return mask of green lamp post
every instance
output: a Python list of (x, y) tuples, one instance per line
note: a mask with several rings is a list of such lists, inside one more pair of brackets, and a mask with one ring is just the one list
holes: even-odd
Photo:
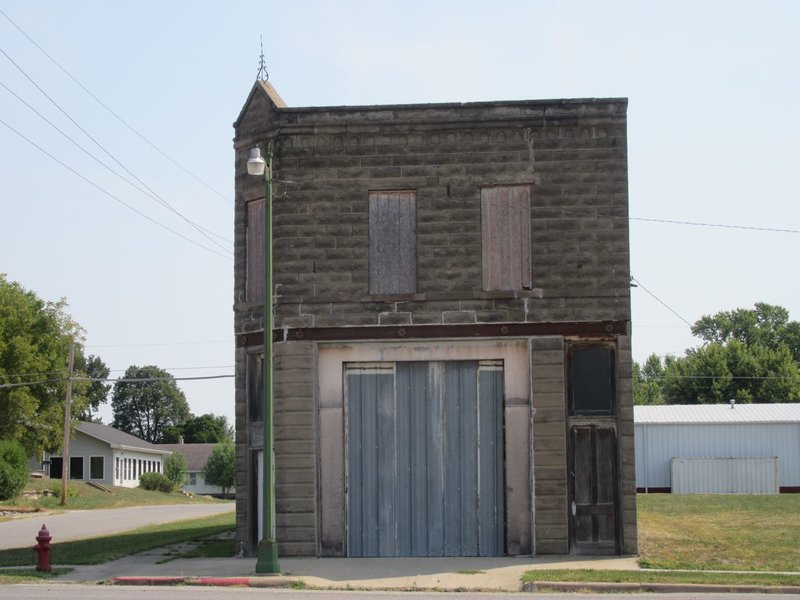
[(273, 361), (272, 342), (273, 320), (272, 269), (272, 166), (273, 158), (272, 141), (268, 145), (266, 162), (261, 156), (260, 148), (256, 147), (250, 150), (247, 166), (248, 174), (255, 176), (263, 176), (265, 181), (264, 228), (264, 269), (263, 326), (264, 330), (263, 343), (263, 444), (262, 531), (262, 538), (259, 543), (257, 553), (256, 573), (275, 574), (280, 573), (275, 532), (275, 497), (273, 419)]

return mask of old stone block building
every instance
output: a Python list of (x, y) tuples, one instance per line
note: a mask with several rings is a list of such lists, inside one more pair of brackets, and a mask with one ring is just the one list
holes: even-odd
[(331, 556), (485, 556), (637, 552), (630, 334), (629, 237), (625, 99), (580, 99), (335, 107), (287, 107), (269, 82), (257, 81), (235, 123), (235, 265), (237, 536), (252, 553), (259, 541), (261, 507), (264, 178), (247, 176), (249, 149), (273, 147), (274, 398), (277, 539), (280, 555)]

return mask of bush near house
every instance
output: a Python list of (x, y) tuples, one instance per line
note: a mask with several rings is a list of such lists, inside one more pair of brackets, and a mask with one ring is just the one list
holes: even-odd
[(0, 442), (0, 501), (4, 500), (8, 500), (17, 496), (23, 489), (29, 478), (26, 452), (20, 444), (14, 441), (8, 440)]
[(177, 452), (174, 452), (168, 456), (164, 462), (164, 475), (174, 484), (174, 488), (182, 488), (188, 481), (188, 471), (186, 459), (183, 455)]
[(171, 493), (175, 488), (174, 482), (164, 475), (156, 472), (149, 472), (141, 475), (139, 479), (139, 487), (152, 491), (159, 491), (167, 493)]

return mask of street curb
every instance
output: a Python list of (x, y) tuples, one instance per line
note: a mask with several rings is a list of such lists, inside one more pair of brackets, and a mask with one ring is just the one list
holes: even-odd
[(201, 577), (179, 576), (172, 577), (168, 576), (126, 576), (122, 577), (115, 577), (108, 580), (111, 585), (146, 586), (174, 586), (179, 585), (198, 586), (233, 587), (253, 587), (257, 588), (280, 587), (290, 587), (299, 581), (294, 578), (288, 578), (280, 576), (264, 577)]
[(777, 586), (702, 584), (638, 583), (572, 582), (559, 582), (536, 581), (523, 583), (522, 592), (576, 592), (585, 590), (602, 593), (612, 593), (616, 592), (631, 593), (739, 593), (790, 594), (800, 594), (800, 586)]

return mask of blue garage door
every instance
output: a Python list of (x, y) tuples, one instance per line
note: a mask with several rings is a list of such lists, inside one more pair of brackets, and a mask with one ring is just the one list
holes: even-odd
[(348, 555), (352, 557), (399, 556), (500, 556), (504, 554), (503, 399), (503, 374), (501, 361), (451, 361), (441, 362), (356, 363), (347, 365), (345, 381), (347, 404), (347, 528)]

